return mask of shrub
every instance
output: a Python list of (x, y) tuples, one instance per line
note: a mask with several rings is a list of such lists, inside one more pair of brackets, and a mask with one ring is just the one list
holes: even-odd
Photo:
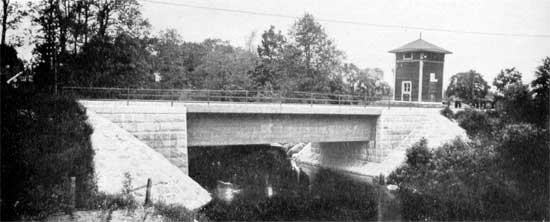
[(455, 119), (457, 119), (459, 126), (466, 130), (467, 134), (472, 137), (479, 137), (481, 138), (486, 137), (490, 137), (494, 132), (493, 127), (496, 123), (483, 111), (478, 111), (471, 109), (465, 109), (467, 110), (460, 111), (455, 114)]
[(400, 187), (398, 194), (402, 204), (402, 215), (404, 220), (496, 220), (541, 219), (530, 216), (521, 210), (520, 203), (521, 194), (511, 183), (500, 176), (502, 171), (498, 167), (494, 146), (486, 146), (476, 143), (468, 143), (458, 139), (428, 153), (425, 141), (418, 143), (407, 152), (407, 159), (405, 164), (390, 174), (388, 182), (396, 184)]
[(548, 201), (550, 186), (549, 182), (550, 178), (550, 144), (548, 136), (548, 130), (542, 129), (530, 124), (513, 124), (505, 127), (498, 139), (499, 143), (496, 149), (500, 164), (503, 168), (510, 181), (514, 181), (518, 186), (517, 188), (522, 191), (523, 202), (522, 209), (529, 220), (540, 220), (550, 218), (546, 209), (550, 208)]
[(406, 156), (407, 157), (406, 162), (407, 165), (416, 168), (425, 167), (430, 161), (432, 157), (432, 153), (431, 152), (427, 146), (427, 140), (423, 137), (419, 142), (415, 143), (411, 148), (407, 149)]
[(162, 202), (158, 202), (153, 205), (155, 210), (155, 215), (161, 215), (166, 219), (170, 221), (196, 221), (194, 220), (201, 221), (210, 221), (204, 214), (188, 210), (188, 209), (180, 205), (172, 204), (166, 204)]
[(3, 88), (2, 95), (2, 123), (1, 127), (2, 149), (1, 161), (2, 183), (2, 220), (17, 220), (22, 216), (42, 218), (52, 213), (62, 211), (69, 211), (69, 177), (76, 177), (76, 184), (77, 206), (82, 206), (93, 194), (95, 184), (93, 180), (93, 157), (94, 153), (90, 143), (90, 135), (93, 131), (86, 122), (86, 117), (84, 108), (72, 99), (64, 97), (58, 97), (34, 93), (24, 93)]
[(448, 119), (452, 119), (454, 116), (453, 111), (448, 107), (450, 106), (446, 106), (445, 108), (440, 111), (440, 114), (448, 118)]

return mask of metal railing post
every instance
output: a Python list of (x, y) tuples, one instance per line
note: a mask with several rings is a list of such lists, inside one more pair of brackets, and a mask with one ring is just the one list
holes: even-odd
[(171, 105), (172, 107), (175, 99), (175, 95), (174, 90), (171, 90), (171, 98), (170, 96), (171, 100)]

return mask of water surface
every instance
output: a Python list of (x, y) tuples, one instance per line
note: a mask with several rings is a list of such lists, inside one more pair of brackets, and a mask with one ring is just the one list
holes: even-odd
[(212, 193), (213, 201), (200, 210), (213, 220), (377, 220), (377, 205), (378, 189), (363, 179), (328, 170), (294, 162), (280, 148), (267, 146), (233, 146), (229, 147), (190, 147), (190, 176)]

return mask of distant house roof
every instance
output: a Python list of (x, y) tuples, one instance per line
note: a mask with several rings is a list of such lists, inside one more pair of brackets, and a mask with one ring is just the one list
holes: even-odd
[(440, 53), (449, 54), (453, 53), (433, 44), (426, 41), (422, 39), (419, 39), (412, 42), (406, 44), (396, 49), (389, 51), (391, 53), (409, 52), (416, 51), (424, 51)]

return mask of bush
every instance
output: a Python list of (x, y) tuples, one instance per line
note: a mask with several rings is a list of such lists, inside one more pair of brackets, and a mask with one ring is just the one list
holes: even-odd
[(397, 184), (400, 188), (398, 194), (402, 204), (402, 215), (404, 220), (534, 220), (540, 220), (540, 217), (534, 217), (521, 209), (521, 192), (509, 181), (502, 177), (502, 170), (498, 167), (495, 149), (491, 146), (486, 146), (476, 143), (468, 143), (458, 139), (433, 151), (429, 151), (425, 142), (420, 142), (414, 145), (407, 153), (407, 160), (405, 164), (390, 174), (388, 179), (389, 183)]
[(2, 149), (1, 161), (2, 183), (2, 220), (18, 220), (23, 215), (30, 217), (42, 218), (52, 213), (62, 211), (69, 211), (69, 177), (76, 177), (77, 208), (93, 196), (95, 185), (93, 178), (93, 157), (94, 153), (90, 143), (90, 135), (93, 131), (86, 122), (86, 117), (84, 108), (72, 99), (28, 92), (14, 91), (4, 87), (2, 93), (2, 123), (1, 127)]
[(170, 221), (178, 221), (176, 222), (185, 221), (210, 221), (204, 214), (191, 211), (184, 207), (180, 205), (172, 204), (166, 204), (162, 202), (159, 202), (154, 204), (155, 213), (153, 214), (162, 216), (166, 219)]
[(471, 137), (486, 138), (491, 137), (494, 133), (494, 126), (497, 125), (497, 121), (490, 118), (488, 114), (482, 111), (478, 111), (471, 109), (465, 109), (467, 110), (460, 111), (455, 114), (455, 119), (457, 119), (459, 126), (466, 130), (467, 134)]
[(446, 106), (445, 108), (440, 111), (440, 114), (448, 118), (448, 119), (452, 119), (454, 116), (453, 111), (448, 107), (450, 106)]
[(431, 152), (427, 146), (427, 140), (423, 137), (419, 142), (415, 143), (410, 149), (407, 149), (406, 156), (407, 157), (406, 162), (407, 165), (412, 167), (417, 168), (425, 167), (430, 161), (432, 157), (432, 153)]
[(548, 136), (548, 130), (542, 129), (530, 124), (513, 124), (505, 127), (502, 132), (499, 138), (499, 142), (496, 148), (499, 161), (499, 165), (503, 166), (504, 171), (510, 181), (515, 181), (518, 189), (522, 191), (523, 202), (522, 209), (530, 220), (541, 220), (550, 218), (546, 209), (550, 208), (548, 201), (550, 186), (549, 182), (550, 178), (550, 144)]

